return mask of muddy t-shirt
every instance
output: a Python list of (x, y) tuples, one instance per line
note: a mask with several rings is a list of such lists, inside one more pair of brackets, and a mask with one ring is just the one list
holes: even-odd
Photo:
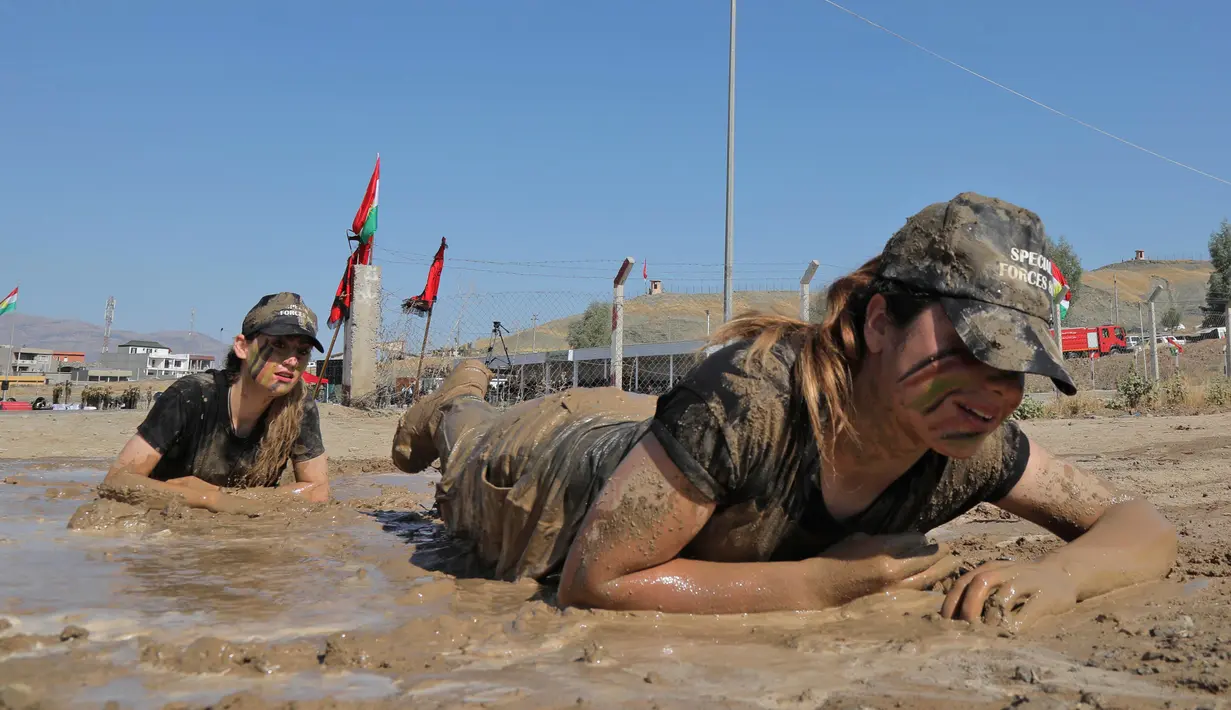
[(948, 522), (982, 502), (993, 502), (1006, 496), (1024, 472), (1030, 443), (1014, 422), (1007, 422), (990, 435), (975, 457), (957, 460), (929, 451), (862, 512), (840, 521), (829, 514), (819, 489), (820, 455), (805, 403), (793, 381), (798, 346), (785, 340), (772, 348), (763, 363), (745, 359), (748, 342), (733, 343), (711, 355), (659, 400), (650, 428), (676, 465), (704, 496), (718, 504), (710, 520), (684, 551), (685, 556), (717, 561), (757, 561), (801, 559), (815, 555), (855, 531), (871, 535), (927, 531)]
[[(249, 465), (254, 461), (266, 428), (268, 409), (245, 438), (238, 436), (232, 427), (228, 403), (229, 379), (224, 371), (210, 370), (179, 379), (162, 394), (138, 429), (138, 434), (162, 456), (150, 475), (152, 479), (162, 481), (193, 475), (215, 485), (229, 487), (253, 484), (242, 480)], [(290, 460), (297, 463), (315, 458), (325, 452), (319, 425), (319, 413), (315, 402), (307, 399), (298, 438), (291, 448)], [(256, 483), (268, 486), (276, 486), (278, 477)]]

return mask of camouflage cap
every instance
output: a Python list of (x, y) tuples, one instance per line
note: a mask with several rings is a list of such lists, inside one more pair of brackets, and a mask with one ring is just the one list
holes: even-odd
[(962, 193), (948, 202), (932, 204), (908, 219), (905, 225), (888, 241), (882, 253), (880, 276), (937, 296), (963, 341), (977, 359), (997, 369), (1037, 374), (1050, 377), (1067, 396), (1077, 391), (1062, 363), (1061, 351), (1047, 329), (1059, 288), (1051, 260), (1044, 255), (1046, 241), (1042, 222), (1035, 213), (1004, 201), (972, 193)]
[(309, 339), (317, 350), (323, 352), (324, 348), (316, 337), (317, 329), (317, 318), (314, 312), (304, 304), (299, 294), (288, 292), (282, 292), (264, 296), (248, 313), (243, 321), (242, 332), (246, 338), (257, 334), (278, 335), (297, 335)]

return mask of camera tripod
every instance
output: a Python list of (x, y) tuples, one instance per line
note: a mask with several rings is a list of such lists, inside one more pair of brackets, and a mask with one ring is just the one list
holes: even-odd
[(493, 321), (491, 334), (487, 351), (487, 356), (484, 364), (491, 369), (493, 363), (497, 362), (500, 358), (494, 353), (496, 342), (498, 339), (504, 354), (503, 359), (505, 368), (511, 369), (512, 365), (511, 360), (503, 334), (509, 332), (500, 321)]

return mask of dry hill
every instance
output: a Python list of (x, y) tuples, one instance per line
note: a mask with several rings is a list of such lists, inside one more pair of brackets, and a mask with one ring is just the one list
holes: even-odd
[[(13, 341), (18, 348), (24, 346), (86, 353), (86, 361), (96, 361), (101, 350), (103, 326), (76, 320), (57, 319), (18, 313), (6, 314), (3, 320), (13, 319), (14, 327)], [(153, 333), (141, 333), (132, 331), (113, 329), (111, 335), (112, 347), (129, 340), (153, 340), (171, 348), (172, 352), (219, 356), (228, 348), (226, 343), (206, 335), (184, 331), (161, 331)], [(7, 347), (8, 331), (0, 335)], [(6, 321), (3, 330), (8, 330)]]
[(1138, 327), (1138, 304), (1144, 301), (1155, 284), (1170, 288), (1156, 301), (1156, 312), (1159, 317), (1173, 305), (1183, 313), (1183, 321), (1189, 329), (1200, 323), (1202, 316), (1200, 307), (1204, 302), (1207, 282), (1212, 270), (1212, 262), (1192, 260), (1157, 261), (1151, 260), (1131, 260), (1103, 266), (1083, 274), (1083, 293), (1078, 297), (1066, 322), (1075, 325), (1092, 325), (1112, 322), (1115, 318), (1114, 295), (1118, 287), (1121, 323), (1132, 330)]

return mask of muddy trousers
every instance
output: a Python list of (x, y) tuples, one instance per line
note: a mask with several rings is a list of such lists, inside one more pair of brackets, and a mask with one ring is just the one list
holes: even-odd
[(442, 520), (454, 535), (472, 541), (481, 560), (502, 580), (530, 577), (541, 580), (558, 571), (585, 514), (620, 461), (648, 429), (657, 402), (654, 396), (630, 394), (614, 388), (581, 388), (542, 397), (502, 411), (475, 397), (459, 397), (441, 404), (441, 420), (432, 435), (439, 456), (442, 476), (435, 495)]

